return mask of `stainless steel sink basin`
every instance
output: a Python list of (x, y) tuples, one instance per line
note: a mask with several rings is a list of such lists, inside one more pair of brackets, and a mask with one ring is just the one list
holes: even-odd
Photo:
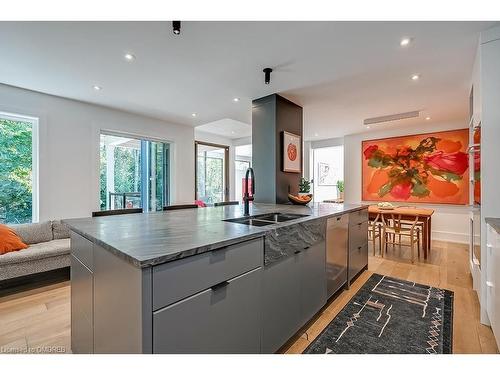
[(299, 214), (277, 213), (270, 213), (268, 214), (263, 214), (246, 217), (244, 217), (222, 220), (229, 222), (254, 226), (264, 226), (271, 225), (296, 219), (308, 216), (310, 215)]
[(304, 217), (309, 216), (309, 215), (302, 214), (280, 213), (270, 213), (272, 214), (268, 214), (256, 215), (255, 218), (262, 220), (278, 222), (284, 222)]

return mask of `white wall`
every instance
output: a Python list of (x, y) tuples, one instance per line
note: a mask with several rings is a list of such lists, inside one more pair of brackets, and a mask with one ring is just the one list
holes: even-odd
[[(388, 129), (352, 135), (344, 137), (344, 166), (345, 188), (345, 202), (360, 202), (362, 198), (361, 191), (361, 142), (364, 140), (398, 136), (413, 134), (455, 129), (466, 128), (469, 126), (464, 122), (450, 122), (452, 123), (430, 124), (424, 124), (417, 129), (415, 127), (404, 129)], [(432, 220), (432, 231), (433, 239), (455, 242), (469, 243), (469, 206), (418, 204), (411, 203), (412, 205), (428, 207), (435, 210)]]
[(39, 217), (40, 221), (51, 219), (89, 216), (94, 211), (99, 208), (99, 136), (101, 129), (158, 139), (172, 142), (171, 183), (171, 202), (192, 202), (194, 198), (194, 131), (191, 127), (172, 124), (159, 120), (108, 108), (26, 90), (0, 84), (0, 111), (31, 116), (39, 118)]

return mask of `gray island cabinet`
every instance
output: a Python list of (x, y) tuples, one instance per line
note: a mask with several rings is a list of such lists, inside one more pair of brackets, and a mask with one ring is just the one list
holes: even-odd
[[(66, 220), (71, 229), (71, 340), (73, 353), (274, 353), (281, 347), (327, 303), (326, 240), (327, 218), (343, 215), (353, 217), (349, 232), (357, 237), (348, 242), (356, 246), (356, 254), (361, 254), (368, 237), (362, 233), (366, 206), (319, 204), (309, 207), (254, 204), (252, 214), (276, 212), (298, 213), (308, 216), (287, 222), (260, 227), (226, 222), (222, 220), (242, 216), (241, 207), (231, 206), (179, 211)], [(359, 272), (367, 266), (362, 264), (363, 255), (358, 255), (353, 271)], [(355, 251), (345, 246), (338, 251)]]

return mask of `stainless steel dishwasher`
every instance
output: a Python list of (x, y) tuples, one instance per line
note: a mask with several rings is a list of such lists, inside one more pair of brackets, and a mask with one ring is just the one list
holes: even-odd
[(346, 214), (340, 216), (329, 218), (327, 222), (326, 251), (327, 285), (328, 299), (343, 286), (347, 284), (348, 254), (348, 234), (349, 216)]

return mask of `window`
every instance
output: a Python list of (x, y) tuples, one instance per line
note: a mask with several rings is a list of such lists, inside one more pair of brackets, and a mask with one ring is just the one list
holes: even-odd
[(196, 198), (206, 203), (214, 203), (229, 200), (229, 167), (228, 163), (229, 153), (229, 148), (226, 146), (211, 144), (200, 142), (195, 142), (196, 160)]
[(38, 135), (38, 120), (34, 118), (0, 112), (0, 223), (6, 223), (10, 224), (34, 222), (38, 221), (37, 155)]
[(244, 145), (240, 146), (236, 146), (235, 149), (235, 199), (242, 202), (243, 198), (243, 192), (244, 180), (247, 169), (251, 167), (252, 155), (252, 145)]
[(343, 180), (344, 172), (344, 163), (343, 146), (336, 146), (332, 147), (319, 148), (313, 149), (313, 163), (314, 167), (313, 188), (314, 200), (317, 202), (321, 202), (328, 199), (334, 199), (339, 198), (339, 193), (337, 187), (337, 183), (339, 180)]
[(169, 202), (168, 192), (169, 180), (169, 144), (161, 142), (107, 134), (101, 134), (100, 141), (100, 210), (131, 208), (142, 208), (146, 211), (161, 211)]

